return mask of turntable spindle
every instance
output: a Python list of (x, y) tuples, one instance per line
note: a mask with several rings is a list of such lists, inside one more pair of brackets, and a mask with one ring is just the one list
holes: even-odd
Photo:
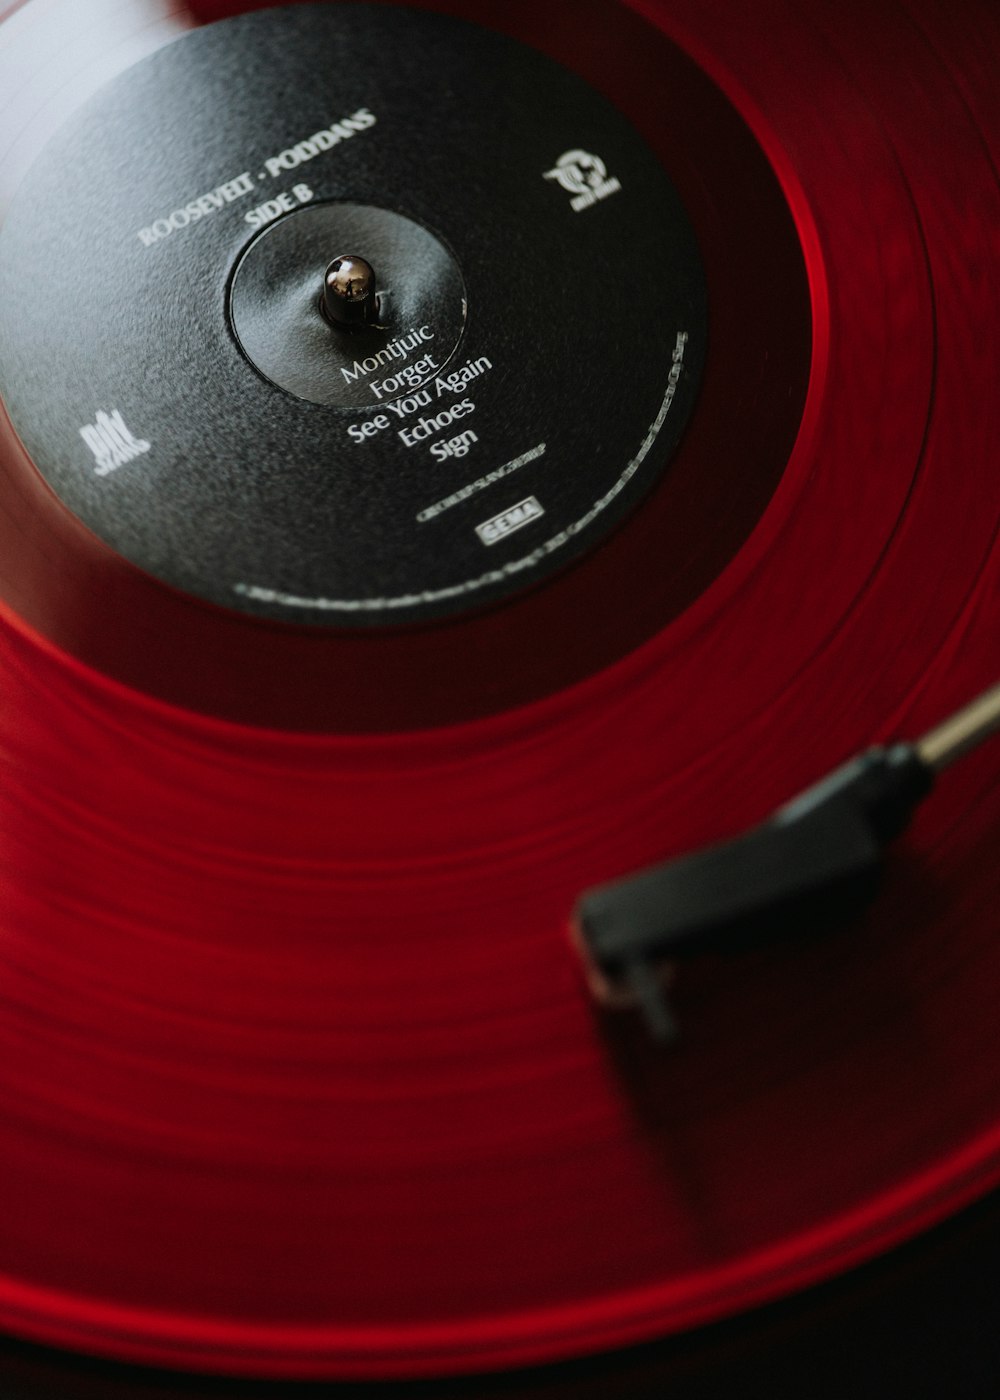
[(357, 255), (345, 254), (333, 259), (325, 274), (321, 307), (328, 321), (339, 329), (355, 329), (376, 324), (378, 316), (378, 303), (375, 272), (369, 262)]

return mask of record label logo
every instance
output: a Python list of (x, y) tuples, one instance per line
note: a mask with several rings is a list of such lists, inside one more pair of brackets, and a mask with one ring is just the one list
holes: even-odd
[(546, 172), (544, 178), (557, 181), (566, 191), (574, 196), (570, 204), (574, 212), (581, 212), (622, 189), (620, 182), (617, 178), (609, 178), (606, 164), (599, 156), (577, 149), (566, 152), (559, 158), (554, 169)]
[(476, 527), (476, 533), (485, 545), (493, 545), (542, 516), (545, 510), (535, 496), (531, 496), (505, 511)]
[(116, 409), (110, 412), (98, 411), (94, 424), (87, 424), (80, 429), (80, 435), (93, 454), (95, 460), (94, 473), (99, 476), (105, 476), (150, 451), (150, 442), (137, 438), (126, 425), (120, 411)]

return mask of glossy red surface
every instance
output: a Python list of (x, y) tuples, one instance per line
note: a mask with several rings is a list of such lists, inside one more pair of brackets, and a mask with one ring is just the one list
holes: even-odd
[[(685, 1042), (666, 1056), (629, 1022), (606, 1021), (589, 1006), (565, 929), (579, 889), (742, 827), (855, 749), (886, 735), (915, 735), (997, 677), (1000, 612), (997, 228), (1000, 224), (994, 77), (1000, 57), (1000, 17), (988, 0), (732, 5), (719, 0), (645, 0), (635, 7), (691, 54), (743, 113), (781, 180), (805, 250), (814, 346), (804, 417), (779, 485), (736, 557), (640, 646), (547, 697), (473, 722), (380, 735), (302, 734), (238, 725), (142, 695), (67, 653), (6, 607), (0, 629), (0, 1326), (21, 1336), (167, 1365), (276, 1375), (377, 1376), (472, 1371), (570, 1355), (691, 1327), (842, 1270), (949, 1213), (1000, 1180), (999, 742), (945, 777), (894, 860), (872, 913), (832, 940), (692, 969), (677, 991)], [(75, 630), (100, 633), (115, 598), (105, 583), (76, 597)], [(536, 5), (570, 65), (594, 42)], [(713, 429), (736, 454), (744, 443), (736, 412)], [(30, 482), (9, 438), (3, 460)]]

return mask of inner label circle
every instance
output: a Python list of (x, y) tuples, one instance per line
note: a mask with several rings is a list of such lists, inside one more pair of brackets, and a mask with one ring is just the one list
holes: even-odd
[[(682, 205), (654, 154), (608, 101), (554, 61), (489, 30), (427, 12), (360, 5), (310, 5), (256, 12), (191, 32), (111, 82), (44, 151), (18, 192), (0, 236), (0, 394), (35, 464), (67, 506), (115, 550), (160, 580), (215, 604), (300, 625), (369, 626), (428, 620), (495, 603), (543, 580), (599, 544), (661, 478), (692, 409), (706, 349), (707, 301), (696, 241)], [(323, 259), (347, 253), (382, 261), (389, 299), (384, 331), (365, 329), (340, 342), (315, 310)], [(74, 314), (55, 316), (38, 290), (60, 266), (74, 266)], [(323, 221), (353, 219), (348, 246)]]

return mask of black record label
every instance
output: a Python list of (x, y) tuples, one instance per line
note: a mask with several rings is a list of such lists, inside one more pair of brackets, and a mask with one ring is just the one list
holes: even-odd
[[(691, 408), (706, 344), (705, 290), (693, 233), (671, 184), (645, 143), (605, 100), (555, 62), (487, 30), (436, 15), (381, 7), (317, 5), (253, 13), (188, 34), (114, 81), (46, 148), (19, 191), (0, 239), (0, 392), (31, 457), (63, 502), (103, 540), (151, 574), (205, 600), (294, 623), (392, 623), (457, 612), (522, 590), (594, 545), (637, 503), (663, 470)], [(366, 324), (332, 323), (323, 306), (325, 270), (342, 255), (368, 260), (379, 292)]]

